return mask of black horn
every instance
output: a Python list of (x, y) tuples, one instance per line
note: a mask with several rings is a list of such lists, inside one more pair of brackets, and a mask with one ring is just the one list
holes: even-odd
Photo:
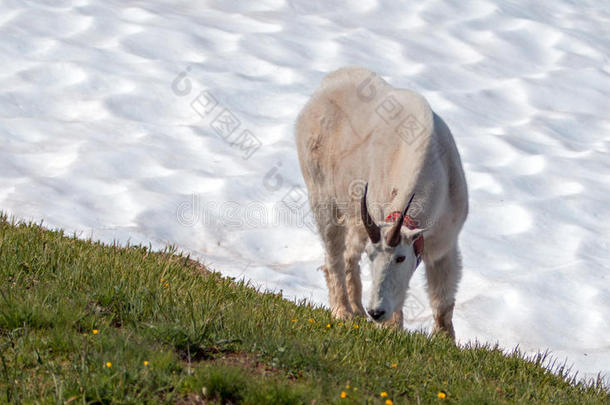
[(389, 246), (393, 247), (397, 246), (400, 242), (401, 238), (401, 232), (400, 234), (401, 227), (403, 223), (408, 210), (414, 197), (414, 193), (410, 199), (406, 207), (402, 213), (399, 219), (395, 224), (393, 228), (388, 233), (386, 241)]
[(366, 200), (368, 188), (368, 183), (366, 183), (361, 201), (361, 215), (364, 225), (372, 243), (377, 243), (381, 240), (380, 229), (369, 214)]

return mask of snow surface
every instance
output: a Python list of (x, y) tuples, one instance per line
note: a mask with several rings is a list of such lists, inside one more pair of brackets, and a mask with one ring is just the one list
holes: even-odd
[[(586, 377), (610, 373), (610, 114), (610, 7), (603, 1), (493, 2), (489, 0), (429, 1), (409, 6), (382, 0), (339, 2), (273, 0), (250, 2), (225, 1), (115, 0), (1, 0), (0, 9), (0, 209), (20, 219), (31, 219), (101, 240), (151, 244), (158, 249), (170, 243), (192, 253), (225, 275), (249, 278), (258, 285), (326, 305), (327, 295), (322, 273), (315, 269), (323, 262), (323, 248), (309, 224), (293, 137), (295, 116), (326, 73), (346, 65), (361, 65), (376, 71), (394, 85), (419, 90), (451, 127), (462, 155), (469, 184), (471, 212), (461, 238), (465, 269), (455, 308), (455, 329), (460, 343), (477, 340), (532, 352), (548, 349)], [(431, 318), (421, 268), (415, 275), (406, 308), (409, 329), (430, 328)], [(240, 125), (232, 134), (227, 118)]]

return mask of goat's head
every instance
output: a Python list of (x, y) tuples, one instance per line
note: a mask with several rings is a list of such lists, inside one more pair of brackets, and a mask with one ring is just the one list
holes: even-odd
[(419, 228), (411, 229), (402, 226), (413, 197), (413, 195), (404, 210), (392, 224), (388, 223), (378, 226), (371, 217), (368, 211), (366, 199), (368, 187), (367, 183), (361, 202), (361, 213), (363, 222), (369, 236), (365, 250), (367, 256), (371, 263), (372, 275), (372, 287), (367, 309), (368, 314), (376, 321), (381, 322), (389, 319), (395, 311), (403, 307), (410, 279), (421, 259), (421, 247), (419, 242), (423, 243), (423, 239), (420, 239), (424, 230)]

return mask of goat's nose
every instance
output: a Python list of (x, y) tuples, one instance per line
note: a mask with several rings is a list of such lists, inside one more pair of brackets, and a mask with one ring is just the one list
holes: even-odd
[(372, 310), (368, 310), (368, 314), (375, 320), (377, 320), (381, 318), (385, 313), (385, 311), (383, 310), (378, 310), (370, 309)]

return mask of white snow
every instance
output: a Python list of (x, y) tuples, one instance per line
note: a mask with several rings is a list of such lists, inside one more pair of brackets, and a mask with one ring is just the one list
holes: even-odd
[[(529, 353), (547, 349), (587, 378), (610, 373), (610, 63), (610, 8), (605, 2), (560, 0), (551, 2), (431, 1), (411, 5), (381, 0), (338, 2), (271, 0), (258, 2), (167, 0), (57, 0), (37, 1), (5, 0), (0, 3), (0, 209), (20, 219), (31, 219), (101, 240), (176, 246), (192, 253), (225, 275), (244, 277), (265, 288), (282, 289), (285, 295), (327, 304), (326, 287), (318, 267), (324, 258), (320, 242), (308, 226), (307, 207), (293, 139), (293, 124), (301, 107), (326, 73), (346, 65), (362, 65), (378, 72), (394, 85), (419, 90), (451, 127), (462, 155), (470, 189), (471, 212), (461, 239), (465, 267), (454, 316), (458, 341), (497, 342), (507, 350), (517, 345)], [(429, 328), (431, 319), (421, 268), (414, 277), (406, 309), (409, 329)], [(214, 119), (219, 115), (240, 125), (231, 135)]]

